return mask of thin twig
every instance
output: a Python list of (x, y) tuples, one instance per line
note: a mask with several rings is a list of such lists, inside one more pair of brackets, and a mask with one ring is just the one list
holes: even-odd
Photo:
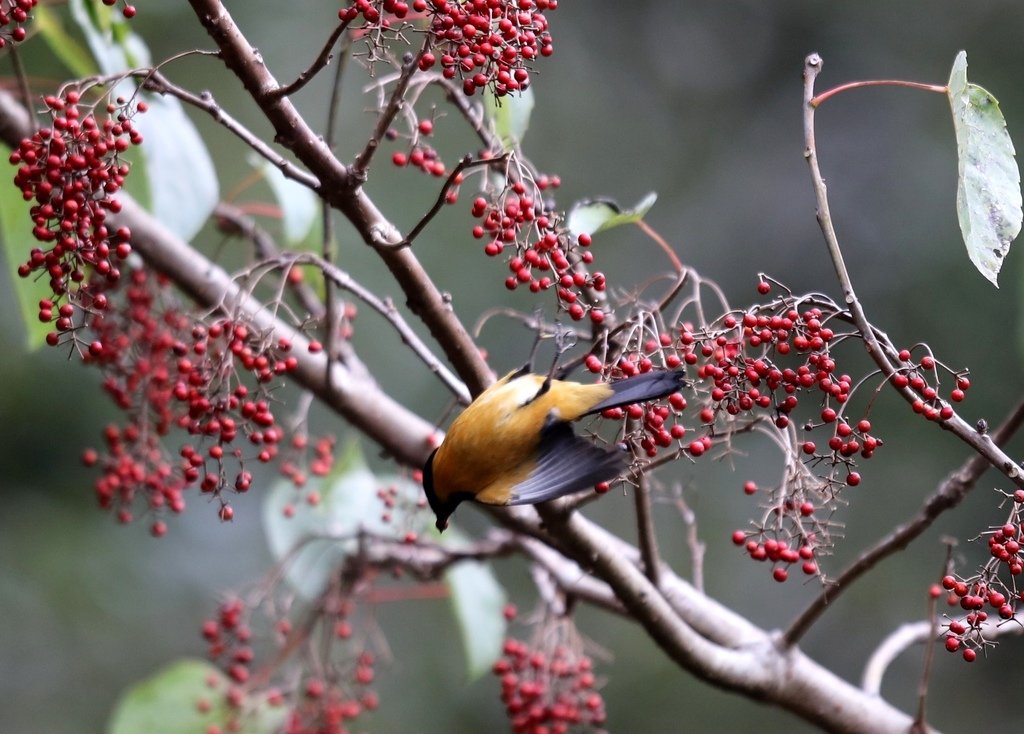
[(317, 57), (309, 67), (301, 72), (294, 81), (271, 92), (271, 96), (276, 96), (280, 97), (292, 95), (304, 87), (323, 68), (332, 60), (332, 50), (336, 42), (348, 27), (350, 20), (345, 20), (339, 24), (328, 38)]
[(38, 123), (32, 102), (32, 95), (28, 76), (21, 61), (18, 44), (12, 41), (9, 46), (9, 53), (14, 73), (17, 81), (19, 93), (22, 97), (22, 101), (29, 113), (31, 120), (31, 125), (34, 132), (38, 127)]
[(851, 89), (876, 86), (892, 86), (923, 90), (947, 95), (948, 89), (947, 85), (939, 85), (900, 80), (868, 80), (852, 82), (840, 85), (816, 96), (810, 100), (810, 104), (815, 108), (834, 95)]
[(396, 115), (403, 107), (405, 100), (405, 94), (411, 79), (417, 72), (420, 59), (430, 49), (430, 35), (425, 33), (423, 46), (416, 55), (409, 54), (402, 66), (399, 78), (386, 105), (379, 115), (374, 130), (362, 151), (355, 158), (349, 170), (354, 181), (361, 182), (365, 180), (369, 164)]
[(131, 75), (144, 77), (143, 88), (156, 93), (170, 95), (208, 114), (247, 145), (281, 171), (283, 175), (315, 191), (319, 190), (320, 182), (316, 177), (300, 169), (275, 151), (259, 137), (236, 120), (219, 105), (208, 90), (196, 95), (172, 83), (160, 73), (154, 70), (137, 70)]
[(396, 247), (409, 246), (444, 206), (448, 192), (456, 185), (463, 171), (475, 167), (492, 164), (497, 160), (507, 159), (508, 153), (497, 159), (473, 159), (468, 155), (462, 158), (449, 175), (439, 193), (437, 198), (432, 206), (406, 236)]
[(313, 265), (321, 269), (325, 276), (336, 286), (351, 293), (368, 305), (386, 319), (398, 333), (401, 339), (413, 352), (442, 382), (463, 405), (470, 403), (470, 395), (466, 387), (430, 350), (400, 314), (390, 299), (382, 299), (354, 279), (350, 274), (319, 256), (312, 253), (299, 253), (292, 255), (282, 255), (274, 264), (280, 267), (291, 267), (300, 263)]
[(660, 563), (658, 551), (657, 540), (651, 509), (651, 500), (650, 493), (645, 477), (641, 475), (637, 478), (634, 495), (638, 533), (638, 544), (640, 548), (644, 572), (647, 577), (655, 587), (660, 587)]
[[(871, 325), (855, 292), (840, 247), (829, 208), (826, 185), (819, 166), (815, 141), (815, 108), (810, 104), (814, 97), (814, 82), (824, 63), (818, 54), (812, 54), (805, 60), (804, 79), (804, 112), (805, 156), (810, 168), (817, 205), (817, 218), (844, 297), (856, 327), (860, 333), (868, 353), (886, 378), (890, 380), (897, 372), (890, 358), (896, 353), (887, 339), (883, 345), (881, 333)], [(940, 427), (950, 431), (984, 457), (995, 468), (1020, 488), (1024, 488), (1024, 473), (1019, 464), (985, 436), (980, 434), (954, 411), (951, 417), (939, 422)], [(909, 386), (901, 388), (893, 386), (910, 405), (919, 399), (919, 395)]]
[(636, 222), (637, 226), (663, 250), (670, 261), (677, 274), (681, 275), (685, 272), (685, 267), (676, 253), (669, 243), (655, 230), (646, 222), (642, 218)]
[[(339, 326), (340, 318), (337, 307), (337, 295), (333, 284), (325, 275), (324, 280), (325, 298), (324, 341), (327, 360), (327, 374), (331, 375), (331, 362), (339, 356)], [(338, 103), (347, 55), (343, 54), (337, 65), (331, 88), (325, 134), (325, 142), (333, 150), (336, 131)], [(327, 262), (335, 262), (332, 210), (324, 200), (321, 205), (322, 235), (322, 257)], [(345, 21), (342, 25), (342, 31), (349, 21)]]
[(693, 585), (699, 592), (704, 593), (704, 560), (706, 545), (699, 537), (697, 523), (696, 514), (685, 500), (681, 485), (674, 492), (673, 500), (687, 529), (686, 540), (691, 552), (692, 578)]
[[(910, 734), (927, 734), (928, 728), (926, 721), (926, 703), (936, 647), (934, 643), (926, 645), (921, 677), (918, 687), (918, 706), (914, 724), (911, 729)], [(928, 603), (927, 621), (930, 625), (929, 638), (934, 641), (937, 637), (939, 622), (937, 612), (937, 595), (929, 594)], [(953, 541), (946, 541), (946, 556), (943, 566), (943, 574), (948, 573), (952, 564)]]

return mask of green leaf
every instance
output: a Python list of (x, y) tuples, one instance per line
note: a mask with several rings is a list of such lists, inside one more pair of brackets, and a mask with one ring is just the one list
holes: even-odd
[(651, 191), (632, 208), (624, 210), (613, 200), (607, 198), (582, 200), (574, 205), (567, 216), (567, 224), (571, 232), (576, 236), (583, 234), (592, 234), (626, 224), (635, 223), (642, 220), (657, 200), (657, 194)]
[[(416, 484), (400, 476), (375, 476), (366, 466), (357, 442), (353, 440), (328, 477), (310, 480), (300, 491), (288, 480), (278, 481), (268, 494), (264, 506), (264, 525), (271, 551), (278, 561), (287, 559), (285, 578), (307, 601), (317, 598), (345, 558), (357, 550), (357, 532), (363, 529), (376, 535), (397, 536), (408, 528), (417, 529), (426, 528), (427, 519), (424, 513), (417, 511), (416, 503), (420, 490)], [(377, 495), (377, 489), (391, 486), (397, 489), (396, 505), (391, 510), (391, 523), (382, 521), (383, 505)], [(312, 490), (319, 493), (318, 504), (311, 506), (304, 500)], [(295, 511), (290, 518), (284, 511), (288, 505)]]
[[(72, 18), (84, 35), (93, 57), (104, 75), (116, 74), (128, 70), (130, 66), (124, 46), (115, 40), (112, 29), (114, 23), (112, 10), (96, 0), (69, 0), (69, 6)], [(148, 58), (142, 62), (148, 65)]]
[[(229, 685), (228, 679), (216, 668), (205, 661), (185, 659), (170, 664), (149, 678), (138, 683), (124, 693), (116, 705), (107, 726), (107, 734), (195, 734), (213, 726), (224, 729), (230, 720), (239, 717), (239, 713), (228, 706), (223, 694)], [(264, 702), (259, 702), (241, 715), (243, 730), (249, 734), (272, 734), (283, 724), (286, 713), (283, 707), (271, 707)], [(204, 713), (200, 711), (196, 703), (203, 699), (210, 705)]]
[[(493, 664), (500, 656), (507, 626), (504, 611), (507, 599), (503, 588), (494, 575), (489, 564), (476, 561), (462, 561), (445, 572), (444, 580), (448, 588), (466, 659), (468, 679), (473, 680), (490, 671)], [(468, 539), (452, 526), (442, 538), (444, 546), (455, 548), (467, 545)]]
[(967, 82), (967, 66), (966, 53), (961, 51), (957, 56), (952, 69), (947, 92), (951, 105), (957, 142), (959, 174), (957, 196), (958, 218), (970, 259), (983, 275), (998, 287), (997, 276), (1013, 240), (1020, 231), (1023, 216), (1019, 169), (1014, 157), (1015, 151), (996, 99), (982, 87)]
[(146, 162), (145, 171), (152, 202), (152, 213), (165, 226), (184, 240), (190, 240), (200, 230), (211, 214), (219, 199), (219, 187), (214, 166), (204, 142), (177, 99), (155, 95), (145, 95), (150, 110), (135, 117), (133, 121), (144, 137), (141, 149)]
[(513, 150), (519, 147), (528, 129), (531, 115), (535, 104), (535, 99), (531, 86), (517, 94), (509, 94), (498, 99), (490, 90), (484, 94), (484, 104), (485, 114), (506, 151)]
[(85, 77), (95, 75), (97, 71), (97, 67), (89, 53), (80, 43), (67, 32), (60, 20), (59, 16), (47, 6), (40, 4), (33, 9), (34, 25), (38, 30), (54, 55), (67, 67), (75, 77)]
[(312, 244), (311, 239), (316, 225), (319, 221), (318, 215), (320, 211), (319, 200), (309, 188), (285, 176), (280, 170), (265, 159), (252, 154), (249, 159), (252, 166), (261, 172), (272, 191), (282, 211), (282, 228), (285, 241), (294, 248), (307, 244)]
[[(153, 94), (141, 94), (149, 106), (148, 111), (132, 120), (143, 136), (142, 155), (146, 163), (144, 171), (147, 180), (151, 211), (160, 222), (180, 238), (189, 240), (201, 229), (216, 205), (219, 197), (219, 187), (213, 163), (203, 140), (177, 99)], [(143, 40), (132, 31), (124, 19), (100, 4), (89, 0), (70, 0), (72, 16), (85, 35), (88, 45), (104, 74), (115, 74), (151, 65), (151, 56)], [(114, 96), (132, 97), (136, 92), (135, 83), (127, 79), (115, 86)]]
[[(37, 244), (32, 233), (33, 225), (28, 211), (29, 205), (23, 198), (19, 189), (13, 185), (9, 177), (0, 184), (0, 241), (3, 247), (7, 272), (18, 303), (21, 320), (26, 330), (26, 345), (30, 351), (45, 345), (45, 335), (54, 328), (50, 325), (39, 321), (39, 300), (52, 297), (47, 274), (36, 273), (28, 278), (19, 277), (17, 270), (28, 258), (30, 249)], [(3, 147), (4, 157), (9, 156), (10, 150)], [(7, 172), (13, 170), (8, 167)]]

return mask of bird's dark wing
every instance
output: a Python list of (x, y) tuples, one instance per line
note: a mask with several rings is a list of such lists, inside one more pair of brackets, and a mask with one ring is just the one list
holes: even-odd
[(607, 384), (615, 392), (612, 396), (602, 401), (589, 410), (588, 414), (598, 413), (607, 409), (656, 399), (673, 393), (688, 385), (684, 371), (657, 370)]
[(626, 466), (628, 454), (620, 448), (602, 448), (576, 435), (567, 423), (554, 422), (543, 429), (536, 466), (526, 480), (514, 486), (509, 504), (533, 504), (553, 499), (615, 478)]

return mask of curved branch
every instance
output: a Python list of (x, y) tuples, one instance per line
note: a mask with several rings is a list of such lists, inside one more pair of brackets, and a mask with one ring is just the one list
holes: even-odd
[(472, 339), (454, 312), (449, 298), (442, 294), (409, 248), (393, 247), (404, 240), (398, 228), (383, 215), (350, 172), (334, 155), (323, 139), (307, 124), (287, 97), (281, 97), (276, 93), (280, 86), (265, 64), (257, 49), (246, 39), (220, 0), (188, 0), (195, 13), (221, 52), (224, 63), (235, 74), (274, 127), (276, 141), (291, 150), (320, 181), (319, 195), (346, 216), (367, 243), (375, 249), (405, 294), (409, 308), (423, 321), (473, 395), (481, 393), (493, 376)]

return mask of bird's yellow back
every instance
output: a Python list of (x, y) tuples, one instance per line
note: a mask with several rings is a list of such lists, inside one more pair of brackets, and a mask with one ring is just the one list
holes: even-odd
[(479, 501), (491, 504), (503, 504), (508, 501), (513, 487), (528, 476), (533, 467), (542, 431), (549, 420), (567, 422), (577, 419), (614, 393), (607, 384), (585, 384), (553, 380), (548, 390), (537, 396), (546, 378), (533, 374), (518, 375), (513, 372), (508, 374), (481, 394), (453, 423), (435, 458), (433, 467), (435, 490), (442, 500), (460, 493), (472, 494)]

